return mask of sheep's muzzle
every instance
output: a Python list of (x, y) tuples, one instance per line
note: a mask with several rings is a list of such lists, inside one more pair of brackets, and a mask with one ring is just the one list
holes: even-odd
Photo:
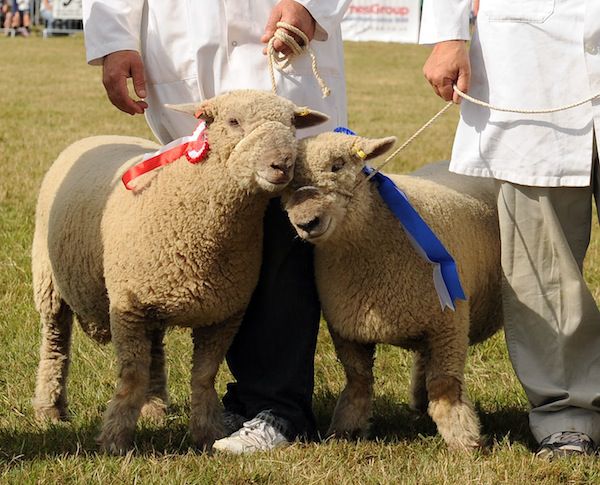
[(333, 219), (329, 213), (324, 202), (322, 194), (318, 188), (311, 186), (305, 186), (296, 190), (286, 203), (285, 206), (290, 220), (299, 236), (307, 241), (315, 243), (319, 240), (324, 240), (328, 235), (332, 225)]
[(257, 182), (261, 189), (270, 192), (276, 192), (285, 188), (292, 178), (296, 154), (296, 140), (292, 130), (281, 123), (273, 121), (269, 121), (260, 125), (249, 134), (245, 138), (240, 144), (244, 144), (248, 154), (255, 160), (254, 167)]

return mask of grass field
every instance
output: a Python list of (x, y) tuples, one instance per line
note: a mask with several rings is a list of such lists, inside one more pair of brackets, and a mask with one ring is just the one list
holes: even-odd
[[(592, 458), (576, 458), (557, 463), (543, 463), (532, 458), (533, 443), (527, 427), (527, 401), (509, 365), (502, 334), (471, 351), (466, 378), (469, 393), (478, 410), (490, 445), (489, 450), (471, 455), (449, 453), (428, 417), (415, 417), (408, 409), (407, 396), (410, 356), (403, 350), (382, 346), (377, 351), (374, 441), (299, 444), (273, 453), (245, 457), (207, 456), (194, 451), (186, 431), (189, 402), (190, 333), (174, 330), (167, 337), (170, 391), (174, 408), (165, 427), (139, 426), (134, 451), (123, 458), (100, 454), (94, 441), (103, 411), (112, 394), (116, 372), (112, 350), (92, 343), (79, 329), (75, 330), (69, 392), (72, 422), (46, 428), (35, 423), (30, 402), (33, 393), (39, 336), (38, 320), (31, 297), (30, 250), (36, 194), (44, 172), (62, 148), (80, 137), (97, 134), (151, 135), (142, 117), (131, 118), (111, 107), (103, 92), (99, 69), (86, 66), (82, 38), (43, 39), (0, 39), (0, 483), (186, 483), (275, 484), (434, 483), (600, 483), (600, 466)], [(350, 43), (346, 50), (351, 128), (364, 135), (381, 136), (394, 134), (403, 140), (443, 106), (423, 81), (420, 68), (429, 50), (416, 46)], [(322, 326), (316, 359), (315, 407), (321, 431), (325, 430), (344, 379), (341, 367), (337, 362), (326, 330)], [(448, 157), (458, 112), (454, 108), (389, 166), (396, 171), (408, 171), (427, 162)], [(600, 285), (600, 252), (596, 233), (587, 259), (588, 279), (597, 296)], [(218, 391), (223, 394), (229, 376), (224, 367), (219, 374)]]

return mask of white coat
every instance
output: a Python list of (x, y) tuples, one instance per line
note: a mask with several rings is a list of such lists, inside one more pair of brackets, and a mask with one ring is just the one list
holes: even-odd
[[(600, 0), (482, 0), (471, 46), (472, 79), (469, 94), (494, 105), (521, 108), (550, 108), (578, 101), (600, 92)], [(578, 108), (547, 115), (525, 115), (496, 112), (463, 101), (452, 155), (451, 170), (462, 174), (491, 177), (519, 184), (537, 186), (589, 186), (590, 180), (594, 128), (600, 134), (600, 98)], [(452, 39), (468, 39), (469, 0), (424, 0), (420, 42), (429, 44)]]
[[(148, 110), (146, 112), (148, 123), (159, 140), (164, 143), (192, 132), (196, 123), (191, 117), (165, 109), (162, 105), (197, 102), (229, 90), (245, 88), (272, 90), (266, 58), (262, 53), (264, 46), (260, 40), (272, 9), (277, 4), (277, 0), (212, 0), (208, 1), (176, 0), (83, 0), (83, 10), (85, 39), (88, 63), (101, 65), (104, 55), (120, 50), (133, 50), (141, 52), (146, 72)], [(278, 94), (288, 98), (300, 106), (306, 106), (328, 114), (331, 118), (328, 124), (317, 127), (316, 131), (324, 131), (346, 123), (346, 99), (343, 60), (343, 49), (339, 24), (350, 0), (296, 0), (310, 12), (317, 22), (317, 32), (311, 45), (316, 54), (319, 71), (332, 93), (328, 98), (322, 99), (320, 88), (312, 73), (310, 59), (307, 54), (294, 59), (285, 73), (276, 73)], [(302, 136), (310, 135), (313, 130), (302, 130)]]

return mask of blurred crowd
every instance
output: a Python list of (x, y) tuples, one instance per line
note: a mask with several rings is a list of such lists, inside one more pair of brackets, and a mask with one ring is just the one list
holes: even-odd
[(1, 0), (2, 2), (1, 14), (2, 18), (2, 25), (6, 36), (12, 33), (24, 36), (29, 36), (31, 23), (30, 12), (30, 5), (29, 0)]
[(26, 37), (30, 35), (32, 25), (41, 25), (44, 29), (44, 36), (49, 35), (58, 35), (80, 30), (82, 30), (82, 21), (75, 19), (55, 19), (53, 16), (53, 0), (0, 0), (0, 32), (7, 36), (21, 36)]

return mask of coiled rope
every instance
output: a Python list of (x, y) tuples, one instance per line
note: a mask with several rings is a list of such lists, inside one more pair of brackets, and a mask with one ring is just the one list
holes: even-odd
[[(321, 89), (323, 98), (330, 96), (330, 90), (325, 83), (320, 74), (317, 65), (316, 57), (310, 45), (308, 37), (299, 29), (294, 26), (284, 22), (279, 22), (275, 25), (279, 27), (269, 41), (267, 46), (268, 62), (273, 94), (277, 94), (277, 87), (275, 77), (275, 67), (283, 71), (289, 64), (290, 58), (294, 56), (298, 56), (307, 51), (311, 59), (311, 65), (313, 73)], [(292, 53), (289, 56), (276, 51), (273, 45), (276, 40), (279, 40), (291, 49)], [(303, 43), (302, 47), (286, 30), (298, 35)]]

